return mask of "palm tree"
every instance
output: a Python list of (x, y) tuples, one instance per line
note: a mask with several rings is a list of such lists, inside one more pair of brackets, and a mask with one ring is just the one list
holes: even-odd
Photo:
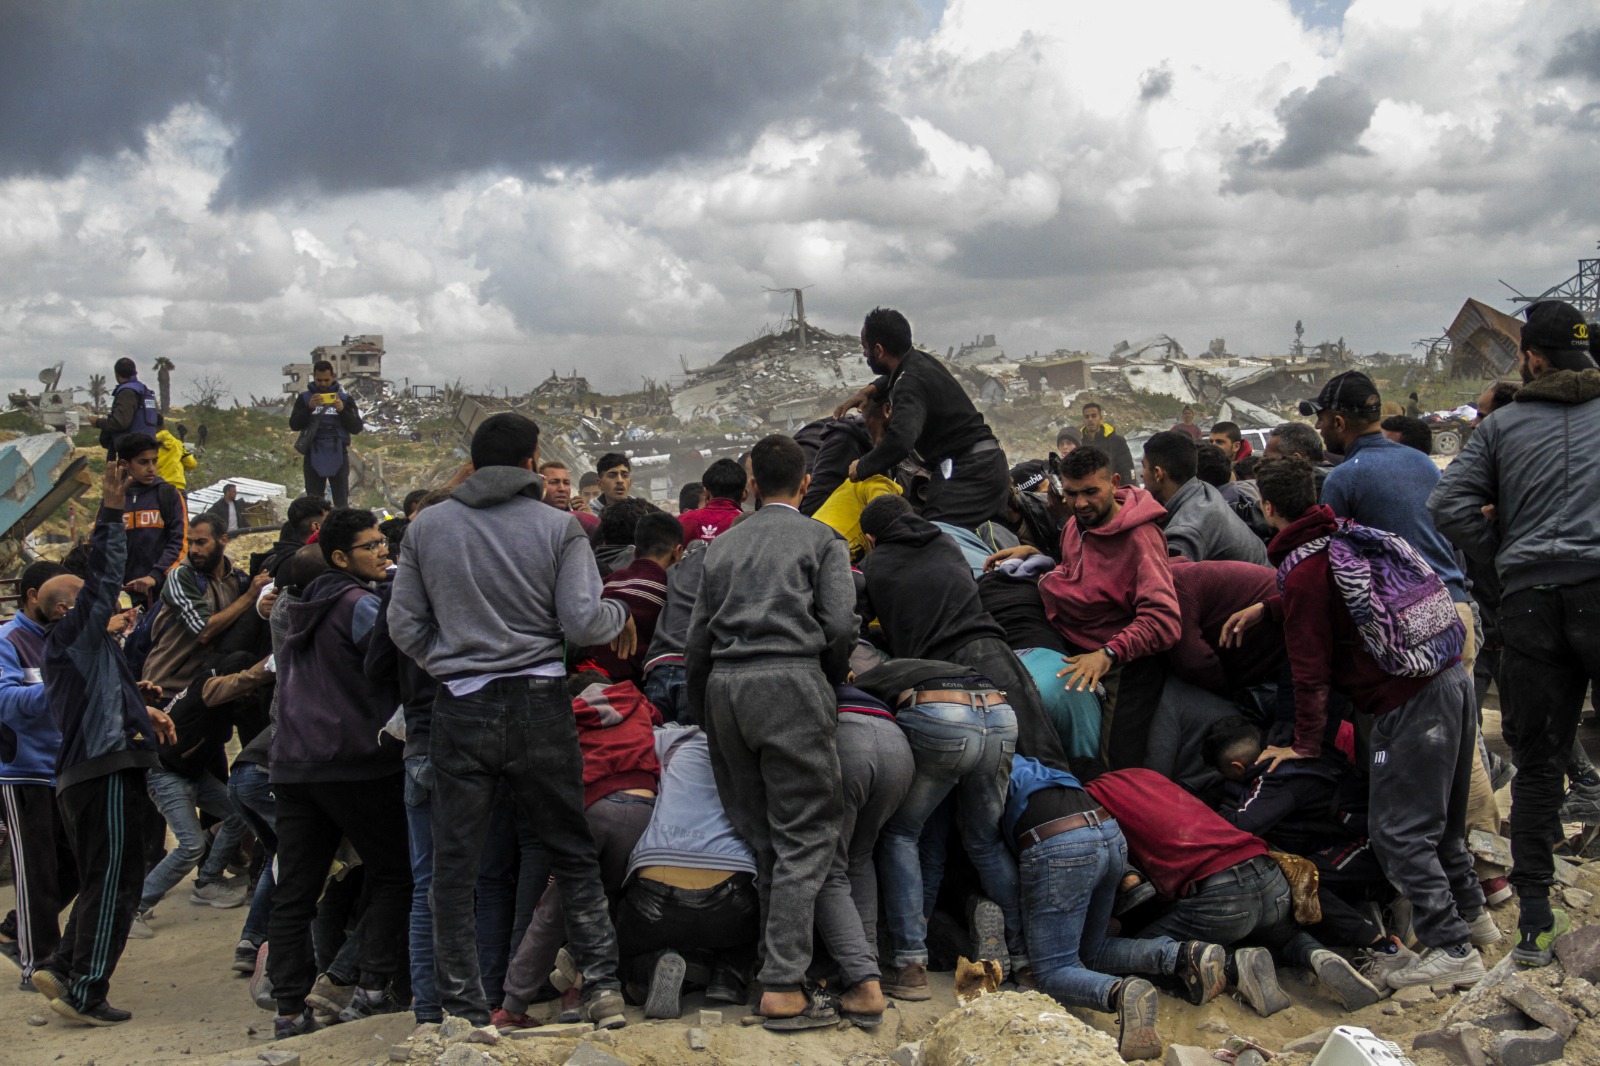
[(107, 381), (105, 375), (97, 373), (90, 376), (88, 383), (88, 389), (95, 414), (103, 413), (103, 402), (107, 392)]
[(160, 356), (155, 359), (153, 365), (158, 370), (159, 410), (164, 414), (170, 410), (170, 373), (176, 366), (168, 357)]

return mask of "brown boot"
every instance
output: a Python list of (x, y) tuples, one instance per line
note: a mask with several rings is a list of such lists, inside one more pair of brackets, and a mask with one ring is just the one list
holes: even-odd
[(887, 968), (882, 975), (881, 990), (886, 996), (906, 1001), (925, 1001), (931, 998), (925, 963), (908, 963), (898, 968)]

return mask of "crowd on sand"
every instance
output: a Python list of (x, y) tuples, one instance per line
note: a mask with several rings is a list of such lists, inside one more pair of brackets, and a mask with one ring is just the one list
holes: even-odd
[[(1159, 1057), (1161, 992), (1199, 1004), (1232, 990), (1264, 1017), (1288, 1006), (1278, 971), (1299, 967), (1349, 1011), (1411, 986), (1470, 988), (1502, 933), (1490, 908), (1515, 906), (1514, 961), (1543, 967), (1569, 918), (1549, 900), (1562, 821), (1600, 822), (1600, 780), (1575, 738), (1590, 681), (1600, 675), (1600, 388), (1582, 314), (1553, 300), (1528, 308), (1516, 381), (1489, 383), (1468, 445), (1440, 474), (1425, 423), (1387, 412), (1377, 385), (1360, 370), (1335, 375), (1255, 452), (1235, 424), (1182, 422), (1145, 440), (1139, 457), (1095, 402), (1039, 456), (1011, 465), (982, 414), (896, 310), (873, 309), (860, 330), (872, 382), (822, 421), (716, 462), (668, 508), (635, 496), (627, 454), (601, 455), (591, 472), (540, 459), (540, 426), (518, 413), (494, 414), (471, 434), (470, 461), (448, 485), (417, 487), (395, 517), (347, 506), (349, 438), (362, 430), (358, 406), (323, 363), (290, 415), (307, 480), (271, 550), (233, 560), (234, 503), (190, 515), (164, 464), (154, 406), (127, 360), (102, 434), (109, 456), (92, 537), (22, 575), (20, 611), (0, 632), (0, 792), (18, 888), (0, 947), (59, 1015), (95, 1026), (131, 1019), (107, 999), (127, 937), (184, 937), (180, 901), (245, 912), (231, 960), (282, 1038), (383, 1011), (467, 1019), (478, 1041), (533, 1023), (531, 1005), (559, 997), (561, 1018), (617, 1028), (631, 1002), (652, 1018), (677, 1017), (685, 991), (752, 1008), (772, 1031), (881, 1025), (888, 999), (929, 999), (928, 969), (959, 955), (996, 962), (1006, 980), (1116, 1019), (1124, 1058)], [(1511, 868), (1473, 858), (1468, 831), (1501, 827), (1495, 792), (1510, 779)], [(1484, 746), (1480, 712), (1491, 683), (1498, 691), (1509, 762)]]

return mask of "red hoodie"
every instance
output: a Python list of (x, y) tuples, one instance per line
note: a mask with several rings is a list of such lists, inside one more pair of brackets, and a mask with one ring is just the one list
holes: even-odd
[(741, 506), (737, 502), (723, 498), (713, 498), (704, 507), (683, 512), (679, 517), (684, 533), (685, 548), (698, 539), (709, 542), (728, 530), (741, 515)]
[(1075, 519), (1067, 523), (1061, 540), (1061, 564), (1039, 581), (1040, 592), (1050, 622), (1072, 644), (1085, 650), (1109, 646), (1122, 662), (1168, 650), (1178, 642), (1181, 632), (1180, 612), (1168, 560), (1166, 539), (1158, 523), (1168, 512), (1150, 493), (1135, 487), (1117, 488), (1118, 512), (1103, 525), (1085, 531)]
[(608, 686), (590, 685), (573, 702), (573, 711), (584, 761), (585, 808), (612, 793), (629, 789), (658, 789), (660, 765), (655, 752), (653, 728), (662, 723), (660, 714), (631, 681)]
[[(1282, 593), (1264, 600), (1269, 616), (1294, 638), (1286, 642), (1293, 677), (1296, 718), (1293, 748), (1299, 754), (1314, 758), (1322, 753), (1327, 714), (1327, 698), (1330, 686), (1348, 697), (1356, 709), (1375, 716), (1396, 708), (1426, 688), (1434, 679), (1401, 677), (1386, 673), (1366, 650), (1362, 637), (1334, 583), (1326, 551), (1308, 556), (1294, 567), (1282, 584)], [(1337, 527), (1332, 509), (1319, 504), (1279, 532), (1269, 545), (1269, 557), (1278, 564), (1295, 548), (1332, 532)]]
[(1115, 818), (1127, 842), (1129, 862), (1145, 874), (1164, 900), (1180, 898), (1189, 885), (1247, 860), (1268, 854), (1263, 840), (1239, 830), (1182, 787), (1158, 773), (1145, 769), (1125, 769), (1104, 774), (1085, 785), (1086, 791)]

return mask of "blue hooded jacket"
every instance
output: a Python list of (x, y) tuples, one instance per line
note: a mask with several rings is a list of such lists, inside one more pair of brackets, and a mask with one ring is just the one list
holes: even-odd
[(46, 630), (21, 612), (0, 628), (0, 783), (54, 786), (56, 757), (61, 744), (61, 734), (51, 715), (42, 676)]

